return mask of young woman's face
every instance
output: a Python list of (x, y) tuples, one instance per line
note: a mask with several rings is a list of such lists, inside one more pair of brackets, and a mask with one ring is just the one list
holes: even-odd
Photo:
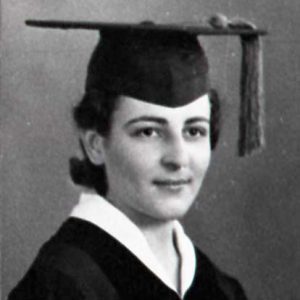
[(209, 164), (211, 153), (209, 128), (210, 112), (209, 98), (206, 94), (188, 105), (177, 108), (170, 108), (144, 102), (128, 97), (123, 97), (114, 113), (110, 135), (103, 142), (103, 151), (109, 187), (107, 198), (116, 206), (134, 221), (139, 222), (148, 221), (166, 221), (182, 217), (188, 210), (196, 197), (201, 185)]

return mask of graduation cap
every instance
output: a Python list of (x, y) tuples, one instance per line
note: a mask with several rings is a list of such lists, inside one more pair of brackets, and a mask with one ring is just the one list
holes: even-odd
[(259, 36), (266, 35), (266, 31), (259, 29), (245, 21), (229, 21), (222, 15), (214, 15), (205, 26), (198, 26), (190, 24), (155, 24), (151, 22), (143, 22), (138, 24), (66, 21), (50, 20), (26, 20), (27, 25), (47, 28), (68, 29), (83, 29), (100, 31), (100, 40), (93, 53), (89, 62), (86, 83), (86, 91), (102, 89), (121, 95), (127, 95), (147, 102), (170, 107), (184, 106), (210, 91), (208, 59), (198, 39), (202, 35), (231, 35), (240, 37), (242, 46), (242, 60), (240, 90), (241, 95), (239, 137), (239, 156), (250, 154), (264, 144), (263, 128), (263, 97), (262, 74), (262, 56)]

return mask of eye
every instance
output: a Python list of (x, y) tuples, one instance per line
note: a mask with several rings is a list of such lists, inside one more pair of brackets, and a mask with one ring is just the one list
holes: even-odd
[(184, 130), (184, 135), (189, 138), (196, 139), (196, 138), (205, 137), (208, 135), (208, 129), (202, 126), (192, 126), (194, 127), (189, 127)]
[(134, 132), (134, 136), (141, 137), (149, 138), (152, 137), (156, 137), (160, 135), (159, 130), (155, 128), (151, 127), (147, 127), (138, 129)]

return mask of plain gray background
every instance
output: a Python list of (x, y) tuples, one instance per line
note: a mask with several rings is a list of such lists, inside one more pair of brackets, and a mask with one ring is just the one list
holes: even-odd
[(238, 39), (228, 37), (202, 39), (210, 59), (213, 82), (224, 98), (224, 127), (219, 147), (213, 156), (212, 165), (196, 204), (185, 220), (187, 230), (196, 242), (218, 265), (241, 281), (250, 299), (257, 300), (300, 300), (300, 260), (299, 165), (299, 144), (300, 28), (300, 9), (299, 0), (262, 0), (258, 1), (234, 0), (229, 1), (171, 0), (55, 0), (49, 1), (25, 0), (3, 0), (2, 4), (1, 67), (1, 104), (0, 108), (1, 154), (2, 246), (2, 282), (4, 298), (28, 268), (42, 243), (50, 237), (69, 213), (70, 209), (77, 201), (80, 189), (71, 184), (68, 174), (68, 158), (78, 152), (77, 138), (71, 119), (71, 108), (82, 96), (87, 61), (98, 37), (97, 32), (46, 30), (30, 28), (24, 25), (24, 20), (30, 18), (53, 19), (72, 19), (129, 22), (147, 20), (158, 22), (196, 22), (216, 12), (222, 12), (231, 17), (242, 16), (269, 30), (270, 34), (265, 40), (264, 51), (266, 102), (266, 133), (268, 145), (265, 151), (258, 155), (243, 159), (236, 157), (238, 94), (240, 51)]

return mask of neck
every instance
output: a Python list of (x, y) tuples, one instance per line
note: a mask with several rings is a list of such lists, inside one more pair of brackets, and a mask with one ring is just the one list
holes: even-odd
[(172, 220), (167, 222), (155, 222), (144, 224), (137, 224), (140, 229), (143, 233), (147, 241), (149, 246), (156, 258), (170, 278), (179, 294), (181, 289), (180, 284), (180, 263), (181, 265), (180, 257), (174, 238), (174, 224)]
[[(174, 220), (163, 220), (155, 219), (145, 215), (139, 214), (134, 214), (129, 210), (120, 207), (118, 208), (129, 217), (141, 231), (145, 237), (147, 242), (155, 257), (171, 280), (176, 288), (179, 294), (181, 290), (180, 285), (181, 280), (180, 271), (180, 267), (181, 263), (180, 256), (178, 252), (174, 238)], [(111, 202), (117, 207), (118, 207), (112, 200)]]
[(162, 259), (162, 256), (173, 255), (177, 254), (175, 244), (173, 238), (174, 232), (174, 220), (160, 220), (151, 218), (147, 216), (132, 216), (128, 215), (130, 219), (134, 222), (144, 235), (153, 253), (159, 255)]
[(139, 226), (138, 224), (138, 226), (143, 233), (150, 246), (154, 253), (156, 253), (157, 249), (159, 252), (169, 252), (175, 250), (173, 238), (173, 222), (160, 222), (155, 224), (150, 224)]

